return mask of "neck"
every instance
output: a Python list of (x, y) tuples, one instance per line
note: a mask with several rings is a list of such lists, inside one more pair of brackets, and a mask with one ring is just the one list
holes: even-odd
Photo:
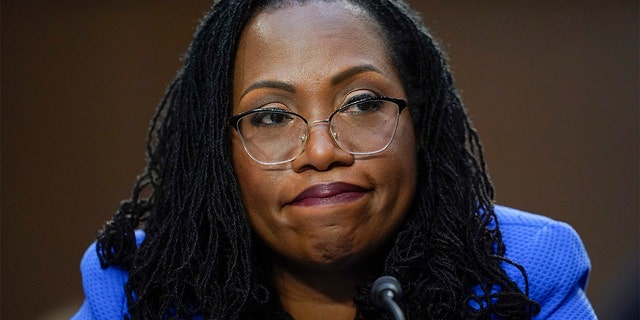
[(274, 265), (274, 279), (280, 295), (280, 300), (285, 310), (297, 320), (334, 319), (354, 320), (356, 312), (356, 306), (353, 300), (356, 293), (356, 284), (371, 272), (368, 268), (350, 268), (346, 270), (329, 271), (305, 270), (298, 268), (284, 267), (280, 265)]

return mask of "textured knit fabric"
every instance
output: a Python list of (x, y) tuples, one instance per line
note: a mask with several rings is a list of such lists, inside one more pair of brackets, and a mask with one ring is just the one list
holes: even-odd
[[(506, 257), (524, 267), (528, 275), (530, 297), (541, 305), (541, 312), (533, 319), (597, 319), (585, 293), (590, 267), (590, 262), (585, 249), (577, 233), (566, 223), (555, 221), (549, 218), (497, 205), (495, 211), (497, 215), (506, 248)], [(86, 299), (73, 320), (90, 319), (122, 319), (127, 310), (124, 286), (128, 276), (126, 271), (116, 267), (101, 269), (94, 243), (88, 248), (81, 262), (82, 283)], [(515, 267), (505, 264), (504, 268), (509, 276), (525, 291), (524, 280), (521, 274)], [(135, 234), (139, 246), (144, 239), (144, 233), (140, 230)]]
[[(586, 296), (585, 291), (590, 269), (590, 262), (585, 249), (578, 235), (572, 227), (565, 223), (556, 221), (546, 217), (496, 205), (495, 211), (497, 215), (506, 248), (506, 257), (524, 267), (528, 277), (530, 298), (539, 303), (542, 311), (533, 319), (596, 319), (596, 316)], [(508, 274), (519, 286), (524, 291), (524, 280), (520, 272), (514, 267), (505, 264), (504, 268)]]

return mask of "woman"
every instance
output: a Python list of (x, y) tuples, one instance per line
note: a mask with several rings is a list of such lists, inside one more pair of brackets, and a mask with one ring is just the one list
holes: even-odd
[(75, 318), (190, 319), (387, 319), (386, 311), (374, 306), (369, 298), (372, 282), (383, 274), (396, 277), (405, 291), (400, 306), (408, 319), (511, 318), (595, 318), (584, 292), (589, 269), (589, 261), (577, 234), (566, 224), (492, 204), (493, 192), (485, 167), (480, 144), (458, 97), (442, 53), (412, 11), (401, 1), (281, 1), (218, 1), (204, 19), (190, 47), (183, 67), (171, 86), (152, 121), (148, 142), (148, 166), (136, 183), (131, 199), (125, 202), (83, 258), (82, 269), (86, 300)]

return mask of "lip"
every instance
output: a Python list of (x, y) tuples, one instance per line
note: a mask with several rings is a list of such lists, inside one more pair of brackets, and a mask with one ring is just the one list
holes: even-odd
[(294, 199), (288, 205), (301, 206), (323, 206), (339, 204), (354, 201), (363, 197), (368, 190), (365, 188), (352, 184), (340, 182), (333, 182), (335, 183), (320, 184), (309, 187), (303, 191)]

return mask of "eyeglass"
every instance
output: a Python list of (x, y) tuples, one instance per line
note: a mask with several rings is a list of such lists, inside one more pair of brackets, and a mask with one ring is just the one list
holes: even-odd
[(293, 160), (304, 151), (309, 135), (309, 128), (313, 125), (320, 123), (328, 123), (330, 134), (337, 145), (343, 150), (353, 155), (369, 155), (381, 152), (389, 146), (395, 134), (400, 114), (406, 107), (406, 101), (387, 97), (371, 97), (348, 103), (335, 111), (327, 119), (308, 122), (305, 118), (296, 113), (276, 108), (266, 108), (256, 109), (238, 114), (229, 118), (230, 124), (238, 133), (245, 150), (252, 159), (261, 164), (270, 165), (282, 164)]

